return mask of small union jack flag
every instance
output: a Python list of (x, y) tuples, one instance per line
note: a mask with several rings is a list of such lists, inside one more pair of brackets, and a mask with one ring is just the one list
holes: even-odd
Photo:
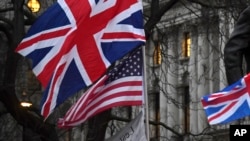
[(228, 123), (230, 122), (250, 115), (250, 96), (249, 98), (250, 92), (250, 74), (248, 74), (235, 83), (225, 88), (221, 91), (202, 97), (201, 101), (205, 111), (206, 112), (209, 124), (213, 125), (214, 124), (221, 124)]
[(80, 90), (90, 85), (105, 74), (107, 68), (113, 63), (135, 48), (145, 43), (145, 36), (143, 27), (142, 4), (140, 0), (59, 0), (40, 16), (34, 25), (32, 26), (23, 40), (19, 45), (16, 50), (20, 54), (32, 60), (33, 71), (45, 89), (43, 98), (41, 104), (42, 105), (41, 113), (45, 118), (52, 112), (54, 108), (60, 104), (70, 96)]

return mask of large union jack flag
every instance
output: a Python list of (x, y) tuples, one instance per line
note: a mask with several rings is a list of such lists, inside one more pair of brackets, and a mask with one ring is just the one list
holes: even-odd
[(250, 92), (250, 74), (248, 74), (245, 76), (237, 82), (223, 89), (222, 91), (215, 93), (202, 97), (201, 101), (207, 115), (208, 120), (209, 124), (213, 125), (214, 124), (219, 124), (228, 123), (230, 122), (250, 115), (250, 96), (249, 98)]
[(143, 27), (142, 4), (140, 0), (59, 0), (44, 12), (32, 26), (23, 40), (19, 45), (16, 50), (18, 53), (31, 59), (33, 70), (35, 74), (45, 89), (43, 98), (41, 104), (42, 105), (41, 113), (45, 118), (52, 112), (54, 108), (60, 104), (70, 96), (80, 90), (90, 85), (103, 75), (109, 66), (135, 48), (145, 43), (145, 36)]

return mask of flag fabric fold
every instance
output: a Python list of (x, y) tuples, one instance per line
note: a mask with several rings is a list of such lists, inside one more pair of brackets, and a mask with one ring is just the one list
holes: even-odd
[(41, 104), (41, 113), (44, 117), (48, 117), (54, 109), (55, 107), (64, 102), (67, 98), (80, 90), (89, 86), (98, 80), (103, 75), (104, 75), (108, 67), (117, 60), (120, 59), (135, 48), (145, 43), (145, 35), (143, 25), (142, 5), (141, 0), (59, 0), (46, 10), (31, 27), (26, 35), (16, 49), (17, 52), (26, 57), (31, 59), (33, 71), (41, 83), (45, 90)]
[(203, 96), (201, 100), (202, 104), (207, 116), (208, 121), (210, 125), (219, 124), (225, 124), (245, 117), (250, 115), (250, 96), (249, 98), (250, 92), (250, 74), (246, 74), (242, 79), (218, 92), (209, 95)]
[(138, 105), (142, 105), (143, 99), (142, 93), (143, 89), (142, 64), (143, 64), (142, 55), (142, 49), (138, 48), (124, 59), (116, 66), (112, 69), (105, 75), (96, 83), (87, 90), (78, 100), (67, 112), (64, 118), (60, 118), (57, 125), (61, 128), (71, 127), (79, 125), (91, 117), (101, 112), (116, 106), (125, 106)]
[(137, 116), (135, 119), (134, 119), (118, 132), (118, 133), (111, 137), (105, 140), (106, 141), (147, 141), (145, 131), (144, 116), (144, 112), (141, 111)]

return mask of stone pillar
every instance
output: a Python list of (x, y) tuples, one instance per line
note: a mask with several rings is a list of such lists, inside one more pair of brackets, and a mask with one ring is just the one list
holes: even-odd
[(200, 32), (198, 38), (198, 45), (197, 70), (197, 104), (198, 110), (197, 108), (198, 115), (197, 119), (198, 123), (198, 133), (201, 133), (207, 126), (207, 121), (206, 117), (205, 112), (201, 103), (200, 100), (204, 95), (209, 94), (209, 78), (211, 79), (209, 75), (209, 73), (210, 69), (214, 66), (209, 66), (209, 58), (210, 60), (209, 52), (211, 48), (209, 41), (207, 40), (209, 37), (208, 32), (203, 32), (202, 28), (198, 31)]
[(190, 132), (193, 133), (197, 133), (198, 126), (197, 117), (197, 101), (196, 103), (197, 97), (197, 81), (196, 83), (197, 78), (196, 73), (197, 75), (197, 68), (196, 61), (197, 61), (196, 57), (198, 53), (197, 47), (198, 41), (198, 34), (194, 32), (193, 32), (191, 36), (192, 37), (191, 46), (191, 54), (189, 62), (189, 73), (190, 81), (189, 85), (190, 91), (189, 89), (190, 97)]
[[(178, 42), (176, 40), (174, 36), (173, 39), (170, 45), (171, 48), (168, 48), (167, 52), (168, 56), (172, 56), (173, 57), (169, 57), (166, 66), (167, 73), (167, 77), (165, 82), (166, 86), (167, 98), (167, 110), (168, 108), (167, 115), (167, 125), (174, 129), (174, 130), (179, 131), (176, 129), (172, 127), (175, 127), (180, 125), (180, 124), (178, 116), (179, 112), (179, 109), (175, 104), (180, 101), (178, 101), (177, 85), (178, 85), (178, 74), (179, 74), (177, 61), (176, 61), (178, 54), (176, 48)], [(173, 135), (170, 131), (167, 137), (171, 137)]]

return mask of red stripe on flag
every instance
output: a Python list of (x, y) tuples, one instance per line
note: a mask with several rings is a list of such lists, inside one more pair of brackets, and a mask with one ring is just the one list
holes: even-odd
[(204, 108), (205, 107), (211, 105), (215, 105), (223, 103), (227, 101), (231, 101), (237, 99), (248, 92), (246, 90), (244, 87), (243, 89), (236, 91), (233, 92), (229, 94), (222, 95), (221, 97), (217, 97), (216, 99), (210, 101), (206, 101), (202, 102)]
[(232, 106), (233, 107), (237, 102), (236, 100), (234, 103), (233, 101), (230, 105), (226, 106), (228, 107), (226, 108), (222, 111), (213, 116), (209, 118), (208, 119), (209, 122), (214, 121), (212, 120), (216, 119), (222, 115), (226, 112), (230, 110)]
[[(58, 125), (60, 127), (67, 127), (74, 126), (85, 121), (89, 118), (101, 112), (113, 107), (120, 106), (138, 105), (142, 105), (142, 98), (143, 100), (142, 93), (142, 77), (131, 77), (127, 80), (123, 81), (116, 80), (111, 83), (107, 85), (104, 85), (106, 80), (107, 76), (105, 76), (93, 86), (80, 98), (78, 102), (74, 104), (67, 113), (64, 118), (59, 120)], [(139, 80), (136, 79), (139, 78)]]
[(119, 32), (117, 33), (105, 33), (102, 38), (103, 39), (112, 39), (119, 38), (117, 39), (124, 38), (129, 38), (136, 39), (134, 38), (138, 39), (145, 40), (145, 36), (142, 36), (140, 35), (127, 32)]
[(52, 110), (54, 107), (51, 108), (51, 104), (53, 103), (52, 100), (53, 102), (54, 91), (56, 87), (55, 86), (57, 82), (58, 78), (58, 76), (59, 78), (61, 74), (63, 70), (63, 69), (65, 66), (65, 64), (61, 65), (56, 73), (52, 79), (53, 79), (52, 84), (49, 85), (53, 85), (49, 87), (52, 89), (49, 89), (48, 95), (46, 100), (42, 108), (41, 113), (44, 117), (47, 117), (52, 111)]
[(17, 52), (23, 49), (29, 47), (27, 46), (32, 46), (32, 44), (37, 43), (40, 41), (46, 40), (49, 39), (53, 39), (55, 37), (65, 36), (70, 29), (71, 28), (67, 28), (65, 29), (59, 30), (50, 32), (44, 33), (32, 39), (26, 41), (22, 41), (22, 43), (18, 45), (17, 49), (16, 47), (16, 52)]

